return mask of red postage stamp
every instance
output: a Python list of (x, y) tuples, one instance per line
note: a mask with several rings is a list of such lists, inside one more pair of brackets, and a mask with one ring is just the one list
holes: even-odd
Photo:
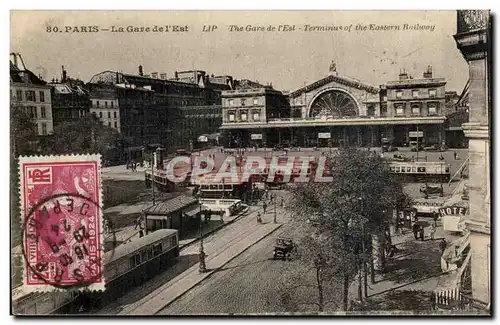
[(23, 280), (24, 288), (27, 292), (39, 291), (48, 291), (60, 289), (85, 288), (92, 290), (104, 290), (102, 242), (103, 244), (101, 161), (100, 155), (68, 155), (64, 156), (20, 157), (19, 165), (20, 179), (21, 215), (23, 228), (23, 251), (25, 264)]

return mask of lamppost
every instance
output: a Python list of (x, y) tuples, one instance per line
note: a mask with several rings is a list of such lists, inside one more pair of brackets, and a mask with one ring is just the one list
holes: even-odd
[(200, 238), (199, 259), (199, 273), (203, 273), (207, 272), (206, 263), (205, 259), (206, 255), (204, 251), (203, 238), (203, 234), (202, 217), (205, 214), (202, 214), (203, 211), (201, 203), (198, 195), (199, 207), (200, 205), (199, 218), (199, 230)]
[(274, 220), (273, 220), (275, 224), (277, 223), (277, 219), (276, 204), (276, 199), (273, 195), (274, 210)]

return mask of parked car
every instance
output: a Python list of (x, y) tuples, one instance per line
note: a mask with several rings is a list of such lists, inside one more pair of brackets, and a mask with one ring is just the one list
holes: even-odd
[(296, 249), (295, 245), (291, 239), (287, 238), (280, 237), (276, 239), (276, 243), (273, 252), (273, 259), (277, 259), (290, 260), (292, 259), (292, 255), (295, 251)]
[(440, 151), (441, 147), (439, 145), (435, 144), (432, 145), (423, 147), (424, 151)]
[(421, 151), (423, 150), (423, 145), (420, 143), (418, 143), (418, 150), (417, 147), (417, 141), (410, 141), (409, 146), (410, 144), (410, 149), (412, 152)]
[(438, 195), (441, 197), (443, 197), (443, 190), (442, 186), (428, 185), (424, 185), (420, 190), (420, 192), (424, 194), (426, 198), (430, 195)]

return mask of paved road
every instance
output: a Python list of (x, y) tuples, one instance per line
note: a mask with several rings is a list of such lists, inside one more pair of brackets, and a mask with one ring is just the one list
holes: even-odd
[(276, 236), (291, 231), (285, 226), (273, 234), (267, 237), (227, 264), (220, 270), (165, 308), (158, 313), (158, 315), (178, 315), (217, 314), (226, 313), (243, 314), (274, 312), (280, 311), (280, 307), (277, 301), (278, 293), (277, 285), (290, 262), (271, 259)]

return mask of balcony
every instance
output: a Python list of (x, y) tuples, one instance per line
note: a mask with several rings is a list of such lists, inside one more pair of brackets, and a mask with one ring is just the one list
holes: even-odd
[(459, 34), (468, 33), (480, 30), (484, 30), (488, 28), (489, 20), (489, 10), (457, 10), (457, 33)]

